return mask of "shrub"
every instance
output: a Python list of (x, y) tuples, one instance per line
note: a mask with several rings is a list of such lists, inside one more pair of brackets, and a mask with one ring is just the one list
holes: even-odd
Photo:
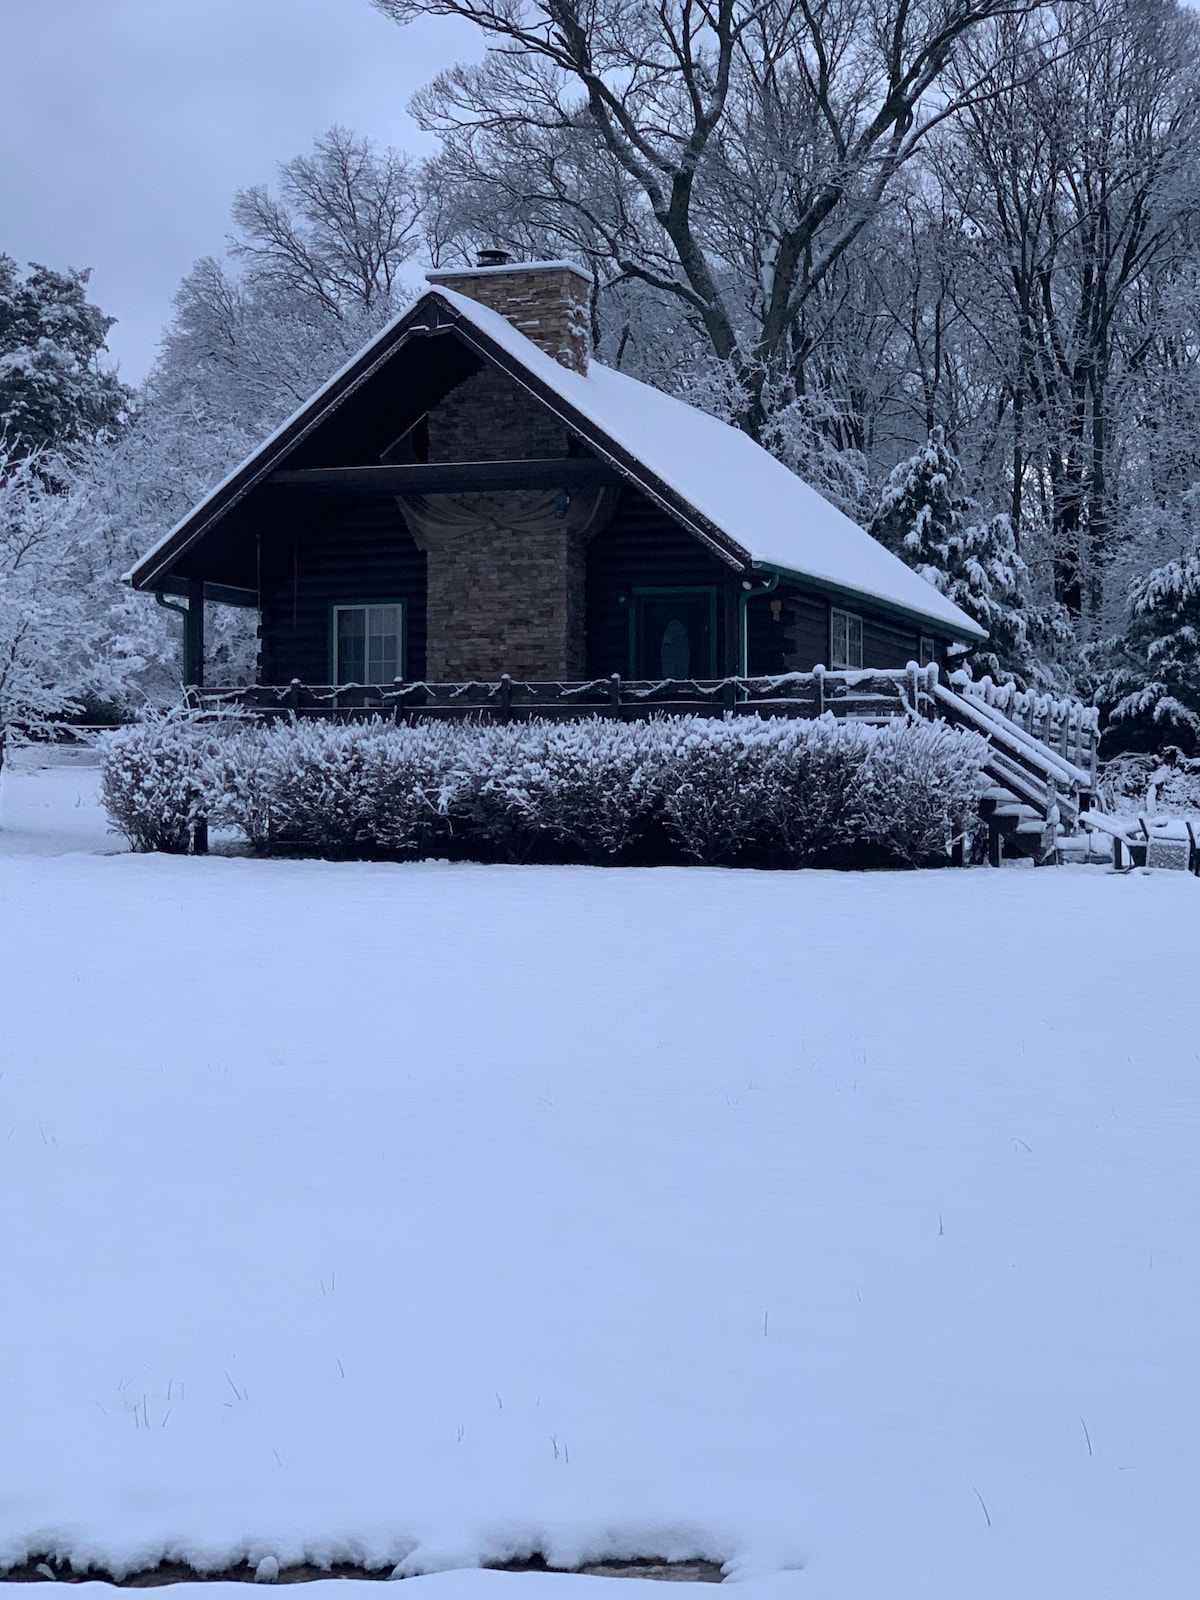
[(206, 815), (205, 768), (223, 742), (219, 726), (210, 716), (181, 707), (164, 713), (149, 711), (142, 721), (103, 735), (100, 745), (103, 755), (102, 796), (112, 827), (125, 836), (133, 850), (185, 854), (192, 848), (194, 828)]
[(240, 832), (257, 852), (265, 854), (270, 842), (272, 786), (266, 760), (269, 738), (267, 726), (249, 718), (242, 722), (220, 728), (221, 737), (210, 742), (201, 754), (199, 781), (210, 824), (216, 828)]
[(874, 729), (849, 802), (854, 812), (849, 831), (864, 842), (879, 846), (894, 858), (913, 865), (944, 857), (950, 841), (974, 825), (982, 782), (982, 768), (989, 747), (981, 736), (960, 732), (941, 722), (906, 722)]
[(854, 796), (864, 761), (876, 730), (860, 724), (840, 723), (829, 714), (814, 722), (793, 722), (776, 725), (767, 765), (766, 842), (779, 859), (791, 866), (807, 865), (854, 841), (852, 820)]
[(255, 756), (253, 813), (267, 819), (270, 837), (283, 844), (331, 856), (419, 854), (447, 832), (448, 789), (456, 732), (444, 723), (397, 729), (377, 718), (367, 722), (331, 724), (308, 721), (277, 723), (267, 731)]
[(197, 820), (238, 830), (257, 851), (285, 848), (332, 856), (416, 857), (447, 851), (475, 859), (586, 859), (596, 863), (617, 861), (653, 825), (666, 825), (656, 848), (708, 864), (750, 860), (799, 866), (865, 847), (890, 860), (913, 863), (943, 858), (947, 843), (969, 826), (978, 795), (985, 743), (942, 724), (896, 723), (879, 728), (833, 721), (674, 718), (640, 723), (534, 721), (504, 726), (439, 722), (397, 728), (382, 720), (337, 724), (307, 721), (260, 724), (243, 717), (174, 712), (119, 731), (105, 741), (104, 797), (112, 820), (136, 849), (186, 852)]
[(461, 724), (455, 729), (457, 735), (454, 780), (448, 795), (451, 828), (461, 852), (485, 859), (496, 857), (514, 863), (526, 861), (538, 844), (542, 831), (535, 787), (530, 785), (546, 741), (547, 724), (541, 721), (504, 726)]
[(683, 718), (662, 725), (668, 741), (663, 756), (666, 777), (662, 806), (668, 828), (688, 856), (709, 865), (731, 861), (764, 836), (771, 807), (773, 757), (783, 725), (748, 717), (732, 717), (720, 722)]
[(595, 864), (615, 861), (649, 825), (660, 803), (667, 737), (662, 723), (551, 723), (520, 762), (519, 779), (528, 814), (553, 839), (572, 845)]

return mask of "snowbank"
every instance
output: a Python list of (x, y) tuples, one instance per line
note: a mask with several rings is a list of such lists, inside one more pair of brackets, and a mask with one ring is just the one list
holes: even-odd
[[(40, 1552), (131, 1568), (168, 1556), (217, 1567), (238, 1556), (399, 1562), (415, 1573), (541, 1550), (556, 1565), (628, 1553), (722, 1558), (735, 1578), (813, 1600), (1081, 1600), (1186, 1594), (1195, 1578), (1199, 1417), (1194, 1153), (1200, 1128), (1193, 975), (1194, 879), (1086, 870), (802, 875), (29, 855), (0, 860), (5, 1030), (0, 1043), (0, 1559)], [(548, 1595), (557, 1580), (458, 1574), (443, 1594)]]

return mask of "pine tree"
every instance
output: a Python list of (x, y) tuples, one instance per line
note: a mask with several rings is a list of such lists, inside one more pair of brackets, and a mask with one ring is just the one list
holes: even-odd
[(958, 490), (959, 464), (946, 442), (943, 427), (934, 427), (926, 443), (912, 457), (896, 466), (886, 480), (870, 529), (871, 534), (939, 588), (943, 587), (937, 575), (948, 572), (953, 542), (958, 535), (970, 503)]
[(58, 272), (35, 263), (24, 277), (11, 257), (0, 253), (0, 444), (11, 461), (113, 436), (127, 413), (133, 394), (100, 360), (113, 321), (87, 300), (88, 271)]
[(1063, 673), (1057, 663), (1073, 649), (1073, 636), (1065, 610), (1057, 604), (1036, 605), (1031, 601), (1028, 569), (1019, 552), (1009, 518), (1003, 514), (980, 520), (978, 505), (962, 491), (960, 466), (940, 427), (933, 428), (925, 445), (891, 471), (869, 531), (988, 632), (989, 637), (964, 658), (966, 666), (997, 680), (1061, 685)]
[(1111, 647), (1116, 659), (1101, 692), (1112, 704), (1110, 722), (1125, 725), (1126, 744), (1154, 748), (1167, 741), (1180, 746), (1188, 756), (1200, 752), (1200, 551), (1195, 551), (1156, 568), (1132, 584), (1130, 619), (1124, 636)]

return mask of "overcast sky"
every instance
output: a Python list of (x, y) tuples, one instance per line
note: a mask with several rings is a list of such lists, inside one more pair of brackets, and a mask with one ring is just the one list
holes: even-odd
[(335, 123), (414, 150), (423, 144), (405, 109), (411, 93), (445, 64), (479, 52), (479, 38), (469, 26), (439, 19), (400, 29), (362, 0), (0, 0), (0, 253), (57, 267), (92, 266), (92, 298), (118, 320), (109, 343), (128, 382), (145, 376), (179, 281), (199, 256), (222, 253), (234, 189), (273, 178), (276, 164), (308, 148), (314, 136)]
[(474, 30), (444, 20), (400, 29), (362, 0), (0, 0), (0, 253), (59, 267), (91, 265), (93, 300), (118, 320), (109, 342), (127, 382), (145, 376), (179, 281), (199, 256), (222, 253), (234, 189), (273, 178), (276, 164), (310, 147), (313, 136), (337, 122), (381, 140), (416, 150), (422, 139), (404, 110), (410, 95), (442, 66), (479, 51)]

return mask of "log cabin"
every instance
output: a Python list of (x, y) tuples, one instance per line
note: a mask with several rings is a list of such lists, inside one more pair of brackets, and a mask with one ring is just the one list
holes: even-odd
[(492, 254), (476, 269), (430, 272), (427, 290), (209, 494), (125, 575), (136, 590), (187, 599), (185, 682), (204, 685), (204, 603), (243, 605), (259, 614), (259, 685), (461, 683), (502, 677), (552, 684), (604, 678), (691, 680), (946, 663), (948, 651), (986, 636), (972, 619), (742, 432), (591, 357), (588, 278), (570, 261), (510, 262)]

